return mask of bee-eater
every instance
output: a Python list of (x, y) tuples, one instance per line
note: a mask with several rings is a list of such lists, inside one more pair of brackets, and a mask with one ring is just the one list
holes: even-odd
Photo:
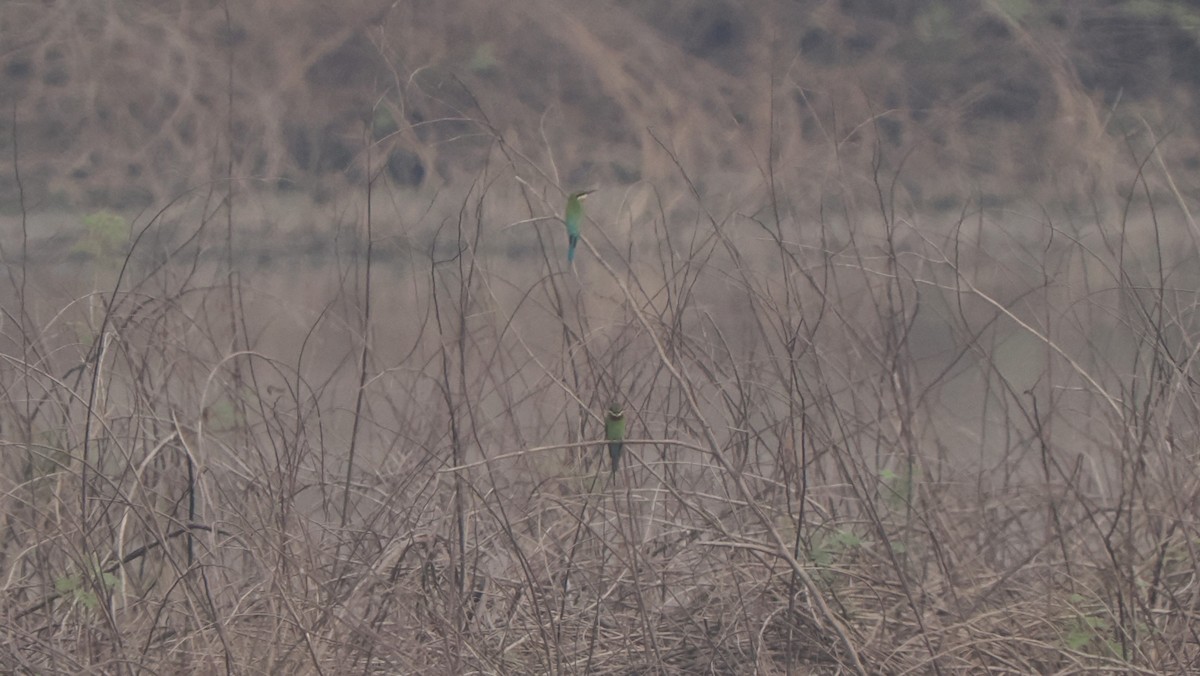
[(620, 405), (614, 402), (609, 408), (605, 417), (605, 434), (612, 463), (612, 472), (614, 477), (619, 468), (619, 462), (626, 433), (626, 421), (624, 412)]
[(567, 259), (569, 265), (573, 264), (574, 256), (580, 233), (580, 229), (583, 213), (583, 202), (592, 190), (572, 192), (568, 197), (564, 218), (569, 240)]

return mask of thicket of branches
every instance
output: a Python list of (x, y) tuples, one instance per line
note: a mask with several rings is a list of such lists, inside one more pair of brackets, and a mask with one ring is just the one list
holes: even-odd
[[(853, 107), (820, 107), (781, 59), (755, 84), (752, 115), (715, 137), (694, 117), (637, 130), (640, 178), (578, 172), (582, 149), (549, 114), (529, 131), (455, 73), (384, 59), (403, 85), (360, 105), (341, 175), (353, 189), (329, 192), (325, 208), (288, 203), (255, 188), (288, 174), (285, 160), (248, 174), (242, 120), (255, 112), (234, 69), (246, 46), (232, 39), (204, 57), (228, 69), (214, 88), (225, 96), (194, 130), (212, 145), (207, 162), (142, 213), (91, 212), (78, 236), (44, 240), (28, 183), (25, 115), (18, 110), (8, 154), (17, 218), (3, 237), (3, 317), (0, 328), (0, 668), (17, 673), (418, 673), (631, 673), (947, 673), (989, 667), (1018, 673), (1194, 670), (1197, 659), (1197, 409), (1196, 226), (1174, 161), (1155, 125), (1055, 78), (1103, 148), (1082, 148), (1083, 163), (1059, 168), (1072, 197), (1048, 204), (995, 199), (1004, 189), (964, 181), (927, 190), (938, 149), (915, 137), (897, 143), (889, 114), (852, 86)], [(435, 155), (460, 142), (477, 162), (444, 190), (416, 191), (393, 171), (396, 145)], [(576, 267), (566, 267), (561, 212), (565, 189), (595, 185)], [(625, 469), (609, 478), (600, 415), (611, 400), (623, 404), (631, 421)], [(736, 147), (748, 172), (712, 172), (723, 144)], [(634, 81), (615, 79), (618, 102), (642, 116)], [(227, 28), (236, 22), (214, 6), (186, 5)], [(287, 230), (290, 209), (314, 231)]]
[[(1200, 654), (1196, 618), (1196, 353), (1194, 232), (1160, 216), (1142, 173), (1117, 208), (1057, 216), (987, 210), (966, 199), (948, 224), (896, 215), (895, 176), (876, 166), (840, 168), (848, 191), (803, 205), (765, 164), (758, 210), (710, 211), (667, 145), (657, 151), (677, 167), (679, 192), (670, 200), (650, 183), (593, 206), (576, 269), (565, 268), (556, 177), (495, 137), (490, 160), (452, 216), (436, 223), (379, 221), (376, 206), (396, 197), (377, 159), (363, 175), (377, 179), (337, 226), (338, 248), (318, 265), (247, 264), (236, 255), (245, 234), (215, 187), (199, 217), (178, 202), (130, 223), (123, 249), (100, 237), (82, 259), (94, 293), (67, 295), (38, 266), (9, 266), (3, 353), (3, 669), (22, 673), (113, 672), (412, 673), (434, 665), (452, 672), (951, 672), (985, 665), (1025, 673), (1120, 670), (1187, 672)], [(624, 403), (631, 419), (628, 467), (609, 480), (598, 414), (611, 399)], [(375, 247), (426, 226), (436, 233), (380, 261)], [(1150, 147), (1142, 165), (1165, 179)]]

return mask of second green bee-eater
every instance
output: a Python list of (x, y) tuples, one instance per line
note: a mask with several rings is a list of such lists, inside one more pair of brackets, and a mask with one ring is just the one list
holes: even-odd
[(617, 472), (626, 434), (626, 421), (624, 412), (619, 404), (613, 403), (605, 414), (605, 434), (611, 459), (613, 476)]
[(564, 218), (565, 225), (568, 233), (569, 245), (567, 257), (568, 265), (573, 264), (574, 256), (580, 233), (580, 229), (583, 213), (583, 202), (592, 190), (572, 192), (568, 197)]

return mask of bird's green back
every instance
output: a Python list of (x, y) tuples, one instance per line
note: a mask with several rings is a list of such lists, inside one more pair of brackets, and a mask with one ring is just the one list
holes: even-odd
[(578, 235), (580, 231), (580, 224), (582, 219), (583, 209), (582, 201), (589, 191), (582, 191), (571, 193), (568, 198), (564, 219), (569, 235)]
[(568, 197), (567, 206), (563, 217), (568, 233), (568, 242), (567, 261), (569, 265), (573, 265), (575, 251), (580, 235), (580, 228), (583, 211), (582, 201), (593, 191), (585, 190), (571, 193)]
[(607, 413), (605, 420), (605, 430), (606, 440), (611, 441), (620, 441), (625, 438), (626, 428), (626, 420), (623, 413), (619, 409), (615, 411), (611, 410)]

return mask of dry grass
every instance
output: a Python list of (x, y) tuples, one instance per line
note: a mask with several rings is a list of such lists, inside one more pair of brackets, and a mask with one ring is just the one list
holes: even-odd
[[(333, 237), (265, 254), (200, 198), (136, 220), (123, 258), (98, 249), (36, 264), (38, 247), (9, 270), (3, 350), (3, 669), (24, 673), (420, 673), (840, 673), (1192, 671), (1200, 654), (1196, 615), (1197, 404), (1191, 386), (1197, 349), (1191, 236), (1133, 195), (1128, 209), (1054, 215), (980, 210), (966, 202), (957, 218), (926, 222), (896, 216), (887, 174), (842, 168), (876, 193), (827, 195), (839, 212), (784, 199), (786, 181), (718, 214), (705, 207), (676, 158), (678, 189), (666, 206), (652, 186), (593, 202), (577, 271), (563, 269), (561, 226), (549, 220), (560, 200), (532, 166), (500, 141), (469, 193), (437, 198), (412, 217), (404, 193), (380, 183), (338, 208)], [(614, 397), (631, 412), (630, 466), (608, 479), (597, 412)]]
[[(1020, 30), (1009, 47), (1046, 66), (1047, 120), (1069, 111), (1074, 131), (1035, 130), (996, 162), (1018, 173), (1025, 153), (1077, 144), (1077, 156), (1030, 180), (1070, 195), (1048, 207), (995, 199), (1015, 186), (943, 181), (1002, 140), (960, 122), (986, 87), (936, 105), (933, 121), (897, 146), (883, 107), (842, 71), (825, 72), (816, 86), (769, 43), (720, 68), (653, 41), (618, 4), (608, 13), (542, 2), (507, 14), (457, 2), (440, 14), (403, 4), (379, 15), (363, 2), (342, 27), (310, 5), (289, 28), (320, 43), (223, 80), (229, 55), (248, 56), (234, 29), (262, 30), (280, 3), (260, 2), (231, 19), (215, 4), (124, 3), (99, 33), (83, 9), (15, 5), (46, 44), (111, 49), (146, 32), (164, 37), (163, 61), (75, 59), (101, 69), (141, 65), (117, 78), (128, 87), (77, 101), (84, 111), (110, 110), (114, 129), (136, 129), (136, 111), (162, 113), (144, 127), (153, 193), (175, 195), (140, 214), (92, 214), (80, 232), (62, 232), (75, 217), (35, 211), (18, 176), (54, 148), (11, 148), (18, 210), (3, 233), (0, 346), (0, 670), (17, 673), (1010, 673), (1191, 672), (1200, 658), (1197, 514), (1200, 404), (1195, 397), (1197, 241), (1172, 154), (1140, 119), (1119, 139), (1063, 63)], [(324, 191), (319, 202), (254, 189), (292, 175), (281, 107), (312, 99), (314, 115), (342, 115), (310, 89), (327, 64), (369, 55), (388, 94), (350, 92), (356, 137), (326, 133), (353, 147), (338, 175), (359, 188)], [(461, 26), (565, 34), (561, 60), (523, 51), (531, 41), (496, 46), (499, 64), (546, 63), (543, 83), (493, 64), (466, 83), (447, 65), (473, 58), (487, 31), (446, 42)], [(419, 190), (389, 182), (386, 164), (396, 146), (464, 164)], [(564, 268), (562, 188), (595, 180), (576, 270)], [(598, 412), (616, 399), (631, 418), (626, 467), (609, 479)], [(138, 81), (171, 82), (183, 72), (198, 98), (136, 106)], [(621, 190), (581, 168), (587, 158), (640, 168)], [(533, 116), (530, 88), (549, 81), (569, 105)], [(179, 170), (179, 156), (151, 149), (201, 140), (208, 159)], [(576, 88), (591, 77), (613, 117), (594, 117)], [(395, 133), (362, 134), (364, 111), (389, 111)], [(588, 123), (613, 143), (591, 149), (570, 134)], [(690, 69), (706, 77), (676, 77), (648, 100), (653, 74)], [(813, 18), (837, 35), (843, 16), (826, 2)], [(225, 29), (231, 42), (206, 51), (189, 42)], [(43, 78), (21, 106), (52, 97)], [(920, 136), (945, 121), (943, 140)]]

